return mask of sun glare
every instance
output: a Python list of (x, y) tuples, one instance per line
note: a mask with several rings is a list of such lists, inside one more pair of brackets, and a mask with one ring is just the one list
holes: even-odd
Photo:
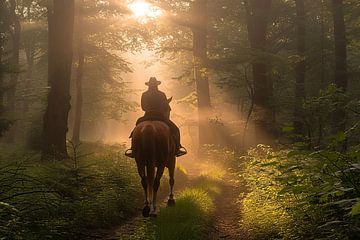
[(146, 1), (141, 0), (137, 0), (132, 2), (128, 5), (129, 8), (133, 13), (136, 18), (142, 21), (146, 21), (148, 19), (152, 19), (160, 17), (162, 14), (162, 12), (160, 8), (156, 7), (151, 4), (146, 2)]

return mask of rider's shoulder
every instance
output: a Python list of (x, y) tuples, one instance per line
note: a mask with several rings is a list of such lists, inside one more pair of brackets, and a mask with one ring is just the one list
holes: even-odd
[(142, 93), (144, 94), (141, 95), (146, 96), (150, 96), (148, 97), (153, 96), (157, 96), (166, 97), (166, 94), (163, 92), (159, 90), (153, 91), (148, 90)]

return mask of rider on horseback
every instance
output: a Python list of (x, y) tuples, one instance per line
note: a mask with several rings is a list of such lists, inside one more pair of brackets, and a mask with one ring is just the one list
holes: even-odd
[[(181, 146), (180, 141), (180, 131), (176, 124), (169, 119), (169, 116), (171, 109), (169, 105), (169, 101), (166, 97), (165, 93), (161, 92), (157, 87), (162, 83), (155, 78), (156, 77), (151, 77), (149, 82), (144, 83), (150, 88), (142, 94), (141, 103), (142, 110), (145, 112), (145, 115), (137, 120), (136, 125), (142, 122), (147, 121), (162, 121), (167, 123), (174, 138), (176, 145), (177, 149), (176, 156), (179, 157), (183, 155), (187, 154), (186, 149)], [(125, 155), (129, 157), (134, 158), (135, 157), (131, 148), (126, 151)]]

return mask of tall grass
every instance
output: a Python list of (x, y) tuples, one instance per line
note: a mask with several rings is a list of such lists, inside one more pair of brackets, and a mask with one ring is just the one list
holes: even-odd
[(162, 206), (159, 215), (154, 219), (148, 219), (141, 223), (134, 234), (121, 236), (120, 239), (145, 240), (155, 239), (158, 240), (172, 240), (207, 239), (209, 234), (209, 228), (212, 224), (215, 207), (214, 202), (215, 197), (219, 194), (220, 190), (217, 181), (206, 176), (201, 176), (189, 182), (191, 187), (186, 188), (177, 194), (176, 203), (175, 207), (168, 207)]
[(36, 153), (32, 154), (27, 152), (17, 151), (10, 153), (6, 150), (2, 150), (4, 157), (0, 161), (0, 238), (9, 239), (78, 239), (90, 234), (93, 230), (112, 226), (136, 213), (138, 204), (141, 204), (141, 191), (135, 163), (122, 156), (123, 147), (119, 146), (107, 146), (99, 144), (86, 144), (81, 149), (77, 149), (69, 160), (54, 162), (42, 162)]

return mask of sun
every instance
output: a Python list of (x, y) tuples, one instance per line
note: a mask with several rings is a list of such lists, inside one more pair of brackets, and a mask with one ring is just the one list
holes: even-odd
[(133, 13), (136, 18), (142, 21), (146, 21), (148, 19), (152, 19), (160, 17), (163, 14), (160, 8), (156, 7), (149, 3), (145, 1), (141, 0), (135, 0), (137, 1), (132, 1), (128, 6), (129, 8)]

